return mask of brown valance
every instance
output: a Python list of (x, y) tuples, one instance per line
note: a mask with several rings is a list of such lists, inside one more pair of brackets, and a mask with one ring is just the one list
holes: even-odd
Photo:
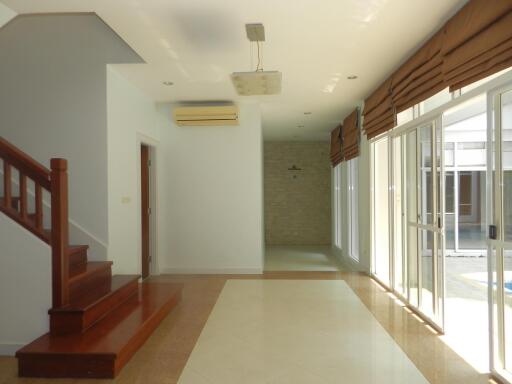
[(337, 165), (341, 162), (343, 158), (342, 153), (342, 145), (341, 126), (337, 126), (331, 133), (331, 146), (330, 155), (331, 163), (333, 167)]
[(462, 87), (495, 73), (512, 65), (512, 0), (473, 0), (468, 3), (452, 18), (445, 24), (445, 35), (443, 47), (443, 76), (451, 91)]
[(471, 0), (454, 16), (389, 78), (365, 100), (363, 128), (369, 139), (395, 127), (396, 114), (434, 95), (447, 87), (452, 91), (484, 78), (512, 66), (512, 0)]
[(342, 136), (342, 148), (343, 160), (347, 161), (356, 157), (359, 155), (359, 150), (360, 136), (358, 120), (359, 116), (358, 109), (355, 109), (352, 113), (347, 116), (343, 121)]
[(391, 93), (391, 78), (383, 84), (365, 100), (365, 104), (363, 113), (364, 117), (364, 130), (369, 139), (381, 133), (391, 129), (395, 124), (395, 116)]

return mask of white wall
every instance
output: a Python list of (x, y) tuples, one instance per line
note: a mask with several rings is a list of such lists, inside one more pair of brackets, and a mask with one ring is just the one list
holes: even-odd
[(4, 5), (5, 4), (0, 3), (0, 27), (1, 27), (11, 20), (13, 18), (16, 16), (16, 12)]
[(0, 318), (0, 355), (12, 355), (20, 348), (48, 331), (49, 327), (48, 310), (51, 306), (51, 251), (49, 246), (4, 215), (0, 213), (0, 233), (1, 255), (0, 280), (0, 304), (2, 308)]
[[(114, 273), (141, 274), (141, 234), (140, 173), (140, 149), (141, 141), (154, 146), (155, 150), (159, 151), (160, 131), (156, 106), (148, 97), (130, 83), (111, 66), (107, 72), (107, 110), (108, 132), (108, 197), (109, 231), (109, 259), (114, 261), (113, 269)], [(157, 167), (159, 162), (154, 162), (153, 167)], [(159, 211), (155, 209), (155, 214)]]
[(162, 169), (161, 183), (165, 183), (165, 197), (159, 198), (160, 223), (164, 225), (160, 239), (160, 271), (164, 273), (260, 273), (263, 268), (263, 204), (262, 181), (262, 145), (261, 116), (259, 106), (254, 104), (241, 104), (240, 109), (240, 125), (217, 127), (178, 127), (170, 121), (171, 109), (167, 106), (161, 107), (161, 144), (163, 157), (157, 166)]
[(106, 259), (108, 236), (107, 142), (106, 64), (124, 62), (133, 63), (142, 61), (113, 31), (96, 16), (92, 14), (19, 15), (0, 29), (0, 50), (1, 54), (0, 77), (0, 134), (40, 162), (48, 166), (51, 157), (63, 157), (69, 160), (69, 211), (71, 223), (70, 234), (72, 242), (84, 243), (92, 245), (92, 258)]

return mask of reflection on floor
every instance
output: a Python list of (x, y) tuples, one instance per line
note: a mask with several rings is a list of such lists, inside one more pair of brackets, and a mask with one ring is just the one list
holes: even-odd
[(389, 335), (376, 320), (345, 282), (341, 281), (267, 280), (255, 280), (251, 281), (229, 280), (224, 288), (208, 320), (180, 379), (179, 384), (302, 383), (335, 383), (340, 382), (374, 384), (428, 384), (426, 380)]
[(337, 260), (332, 251), (330, 246), (269, 246), (266, 249), (264, 270), (269, 271), (338, 271), (340, 268)]
[[(489, 384), (489, 375), (480, 374), (462, 359), (419, 320), (409, 313), (379, 286), (363, 274), (344, 272), (268, 272), (262, 275), (181, 275), (165, 275), (150, 278), (154, 281), (164, 281), (184, 284), (183, 300), (169, 316), (165, 319), (144, 345), (134, 356), (116, 380), (81, 380), (67, 379), (59, 380), (57, 384), (142, 384), (173, 384), (177, 382), (208, 318), (226, 282), (232, 280), (343, 280), (357, 296), (374, 318), (393, 339), (421, 373), (430, 383), (443, 384), (461, 383), (468, 384)], [(36, 380), (18, 379), (16, 375), (16, 360), (11, 357), (0, 357), (0, 384), (22, 384), (26, 383), (47, 384), (54, 384), (58, 381), (41, 379)], [(342, 298), (321, 304), (322, 311), (344, 312), (345, 302), (355, 300), (350, 293), (346, 293), (349, 299)], [(368, 335), (353, 335), (354, 339), (336, 340), (337, 346), (345, 351), (354, 350), (358, 354), (357, 341), (359, 337), (364, 338)], [(376, 341), (372, 352), (360, 357), (368, 362), (374, 362), (378, 367), (378, 360), (383, 358), (383, 351), (379, 352)], [(304, 335), (302, 347), (317, 335), (321, 339), (329, 325), (337, 332), (336, 326), (325, 321), (322, 329), (311, 335)], [(332, 380), (324, 379), (329, 383), (367, 384), (364, 382), (345, 380), (343, 375)], [(233, 362), (233, 369), (243, 369), (240, 359)], [(262, 309), (263, 314), (272, 318), (272, 305), (267, 310)], [(376, 331), (377, 341), (388, 337)], [(241, 356), (248, 352), (244, 347), (237, 351)], [(267, 317), (257, 319), (262, 325)], [(262, 366), (255, 361), (255, 370)], [(253, 299), (247, 297), (248, 301), (254, 303)], [(314, 306), (312, 313), (320, 307)], [(301, 320), (294, 317), (293, 322)], [(347, 317), (342, 322), (350, 321)], [(328, 342), (332, 347), (335, 342)], [(317, 316), (313, 313), (307, 316)], [(285, 379), (279, 382), (286, 383)]]

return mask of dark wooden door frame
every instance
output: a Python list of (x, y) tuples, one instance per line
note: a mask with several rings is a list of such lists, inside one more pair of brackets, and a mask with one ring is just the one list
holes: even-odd
[(151, 239), (150, 232), (150, 211), (151, 207), (150, 200), (150, 147), (142, 142), (140, 149), (141, 161), (141, 220), (141, 274), (142, 280), (150, 276), (150, 264), (151, 260), (150, 249), (150, 243)]

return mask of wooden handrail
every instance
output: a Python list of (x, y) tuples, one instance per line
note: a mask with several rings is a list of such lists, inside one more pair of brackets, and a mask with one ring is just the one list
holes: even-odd
[[(0, 211), (51, 245), (52, 253), (52, 296), (53, 308), (61, 308), (69, 304), (69, 264), (68, 247), (69, 243), (68, 210), (68, 186), (67, 163), (65, 159), (51, 159), (51, 171), (39, 163), (16, 147), (0, 137), (0, 157), (3, 161), (3, 172), (4, 186), (3, 197), (0, 201)], [(43, 188), (51, 193), (51, 231), (49, 232), (43, 228)], [(35, 212), (29, 214), (28, 191), (28, 179), (34, 180), (34, 206)], [(12, 168), (18, 169), (19, 179), (19, 196), (12, 196)]]
[(45, 167), (0, 136), (0, 157), (9, 164), (13, 166), (45, 189), (49, 191), (51, 190), (50, 179), (50, 171)]

